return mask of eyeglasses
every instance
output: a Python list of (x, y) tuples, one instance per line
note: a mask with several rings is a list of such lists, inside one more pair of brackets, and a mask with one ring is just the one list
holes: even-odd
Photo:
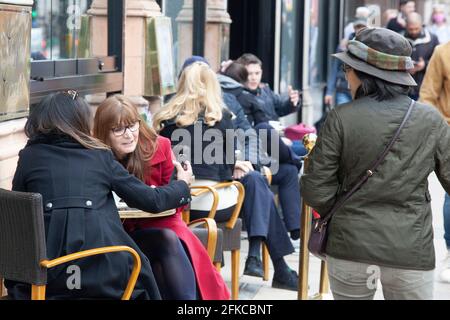
[(119, 137), (125, 134), (125, 133), (128, 128), (131, 132), (135, 132), (139, 129), (140, 125), (140, 120), (138, 120), (138, 121), (130, 125), (121, 127), (116, 127), (111, 129), (114, 135), (114, 136)]
[(352, 69), (350, 66), (344, 63), (342, 65), (342, 71), (345, 73), (351, 69)]
[(75, 90), (66, 90), (68, 91), (63, 91), (64, 94), (68, 96), (73, 100), (76, 100), (77, 99), (79, 95), (77, 91)]

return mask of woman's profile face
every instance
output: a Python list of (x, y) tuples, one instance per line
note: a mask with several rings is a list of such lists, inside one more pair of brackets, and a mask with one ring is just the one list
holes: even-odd
[(112, 149), (114, 153), (119, 159), (123, 159), (127, 155), (135, 151), (138, 142), (139, 134), (139, 129), (140, 125), (139, 120), (129, 125), (122, 125), (112, 128), (109, 134), (109, 144)]

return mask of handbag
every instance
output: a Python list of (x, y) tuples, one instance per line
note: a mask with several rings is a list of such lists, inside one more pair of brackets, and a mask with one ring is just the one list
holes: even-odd
[(328, 229), (329, 221), (337, 210), (375, 173), (377, 168), (385, 158), (398, 138), (412, 111), (415, 101), (413, 100), (410, 105), (408, 110), (399, 128), (390, 142), (372, 165), (350, 190), (341, 197), (333, 206), (329, 213), (322, 218), (314, 220), (308, 243), (308, 248), (311, 253), (322, 260), (326, 260), (326, 247), (328, 235)]

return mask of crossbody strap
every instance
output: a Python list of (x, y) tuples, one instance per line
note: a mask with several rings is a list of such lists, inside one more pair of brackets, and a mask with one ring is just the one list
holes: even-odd
[(332, 216), (352, 195), (373, 175), (378, 167), (386, 157), (388, 153), (392, 148), (399, 136), (401, 131), (405, 125), (412, 112), (415, 102), (413, 99), (406, 113), (400, 126), (393, 137), (390, 142), (380, 154), (363, 176), (358, 181), (352, 188), (352, 189), (343, 195), (339, 200), (332, 208), (329, 213), (322, 219), (320, 219), (321, 224), (326, 223), (330, 220)]

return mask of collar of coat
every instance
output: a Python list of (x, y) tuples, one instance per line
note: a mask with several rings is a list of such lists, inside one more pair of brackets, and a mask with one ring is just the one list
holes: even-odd
[(43, 134), (41, 133), (29, 139), (27, 143), (27, 146), (36, 144), (40, 144), (59, 145), (63, 144), (66, 146), (80, 147), (83, 148), (83, 146), (77, 141), (73, 138), (65, 134), (54, 132), (50, 132), (52, 133)]
[(431, 36), (429, 32), (429, 31), (424, 28), (425, 29), (422, 29), (421, 33), (418, 38), (414, 39), (410, 38), (407, 32), (404, 33), (405, 38), (408, 40), (413, 48), (418, 45), (421, 44), (425, 44), (431, 42)]

